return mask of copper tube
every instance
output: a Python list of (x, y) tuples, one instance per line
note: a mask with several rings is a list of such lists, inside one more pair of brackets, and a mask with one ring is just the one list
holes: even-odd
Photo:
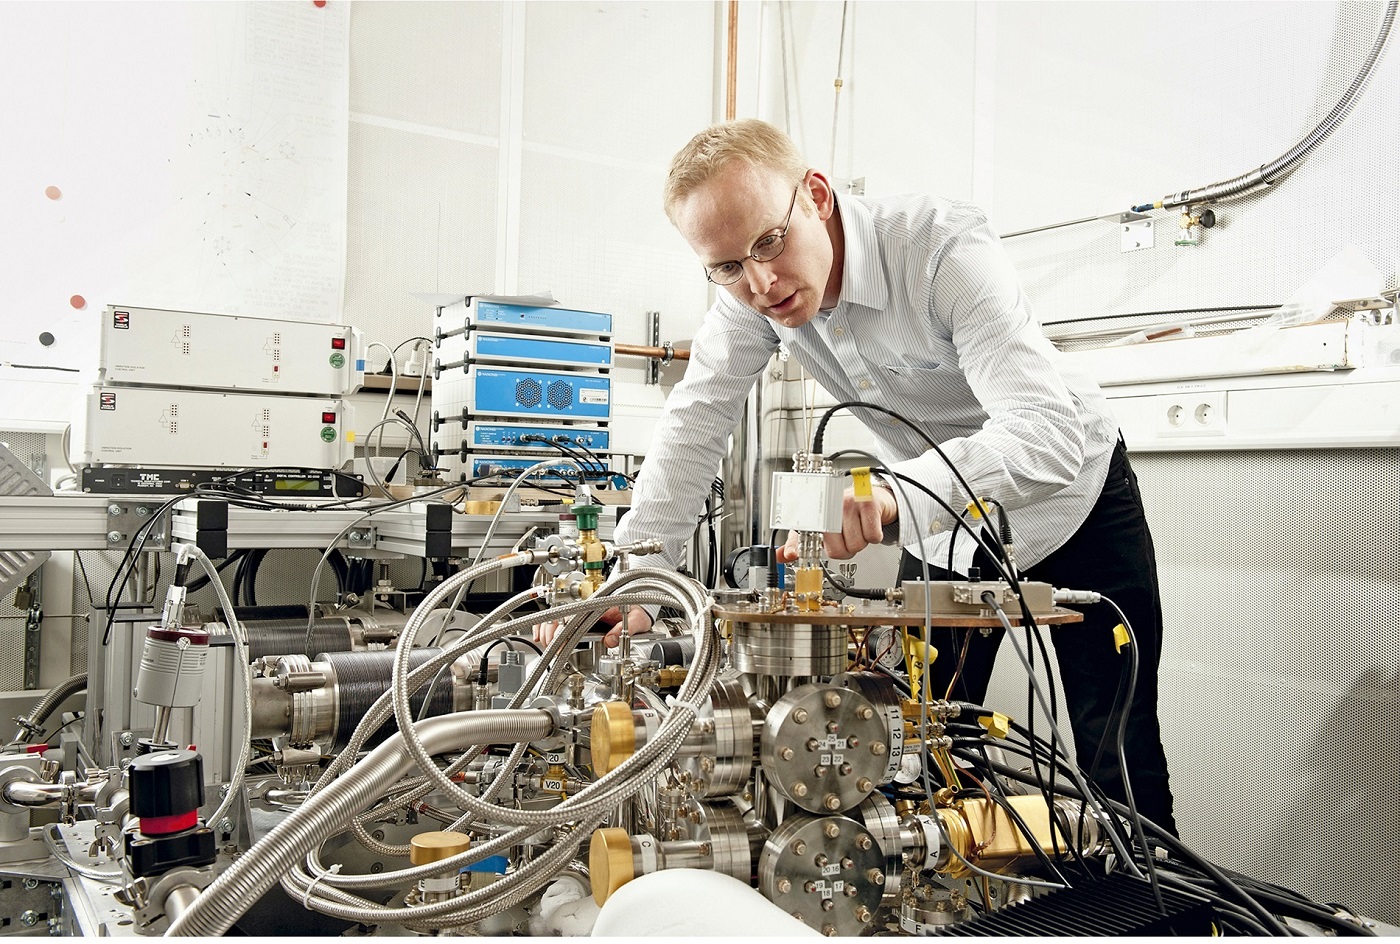
[[(668, 348), (664, 347), (623, 344), (614, 344), (614, 353), (654, 358), (667, 358)], [(688, 360), (691, 352), (687, 349), (670, 348), (670, 358), (678, 360)]]
[(728, 34), (726, 92), (726, 120), (733, 121), (736, 116), (737, 77), (738, 17), (739, 6), (738, 0), (730, 0), (728, 16)]

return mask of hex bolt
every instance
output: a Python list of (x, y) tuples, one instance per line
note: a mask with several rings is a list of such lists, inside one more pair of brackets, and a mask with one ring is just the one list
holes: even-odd
[(814, 858), (815, 864), (819, 867), (823, 867), (827, 865), (829, 861), (828, 857), (823, 853), (818, 853)]
[(829, 822), (824, 825), (823, 831), (825, 836), (829, 839), (835, 839), (839, 837), (840, 833), (840, 828), (838, 824), (834, 822)]
[(794, 710), (791, 717), (794, 722), (800, 724), (805, 724), (809, 719), (809, 712), (804, 708), (799, 707)]
[(863, 705), (858, 708), (856, 715), (862, 720), (870, 720), (873, 716), (873, 709), (867, 705)]
[(823, 804), (825, 808), (831, 811), (839, 811), (842, 807), (842, 803), (839, 796), (835, 794), (828, 794), (825, 798)]
[(791, 786), (790, 791), (794, 797), (805, 797), (809, 791), (807, 786), (804, 782), (798, 781)]
[(834, 900), (829, 898), (822, 900), (821, 905), (822, 910), (828, 912), (833, 910), (834, 906)]
[(21, 923), (28, 927), (32, 927), (36, 925), (39, 919), (38, 913), (32, 910), (26, 910), (21, 914), (20, 919)]
[(219, 830), (224, 833), (233, 833), (233, 823), (229, 818), (225, 817), (220, 820), (218, 824)]
[(806, 749), (810, 752), (816, 752), (820, 746), (820, 742), (815, 738), (809, 738), (806, 743)]
[(799, 839), (793, 842), (792, 849), (793, 853), (800, 856), (805, 854), (807, 846), (804, 840)]
[(857, 789), (862, 792), (868, 792), (872, 790), (874, 785), (872, 780), (867, 777), (861, 777), (856, 782)]
[(834, 937), (837, 933), (837, 929), (835, 925), (830, 923), (824, 923), (821, 930), (822, 934), (829, 937)]
[(780, 878), (776, 884), (776, 891), (780, 894), (787, 894), (791, 889), (791, 881), (786, 878)]
[(883, 742), (877, 741), (870, 744), (870, 750), (873, 755), (877, 756), (881, 756), (886, 753), (887, 747)]
[(840, 863), (843, 870), (849, 870), (853, 868), (855, 863), (850, 857), (843, 857)]
[(885, 876), (883, 872), (875, 867), (867, 871), (866, 876), (869, 881), (873, 884), (883, 886), (885, 882)]
[(823, 703), (827, 708), (834, 709), (840, 706), (842, 702), (840, 694), (833, 690), (828, 690), (823, 697)]
[(133, 734), (128, 731), (120, 733), (119, 742), (123, 748), (130, 748), (133, 744), (135, 739)]
[(790, 761), (794, 757), (795, 753), (791, 747), (785, 746), (778, 751), (779, 758), (786, 761)]
[(870, 849), (872, 845), (872, 840), (870, 836), (865, 834), (862, 834), (857, 837), (856, 842), (857, 847), (862, 851)]
[(870, 922), (872, 915), (868, 908), (862, 905), (856, 909), (855, 914), (858, 920), (864, 923)]

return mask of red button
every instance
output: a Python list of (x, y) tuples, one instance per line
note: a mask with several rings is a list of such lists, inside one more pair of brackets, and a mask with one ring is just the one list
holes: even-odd
[(346, 339), (342, 337), (336, 337), (331, 339), (331, 345), (334, 350), (344, 350), (346, 347)]

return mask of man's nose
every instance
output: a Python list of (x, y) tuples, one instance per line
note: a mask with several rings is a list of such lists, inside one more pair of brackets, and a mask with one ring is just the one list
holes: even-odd
[(763, 296), (776, 280), (770, 262), (760, 262), (750, 257), (743, 260), (742, 264), (745, 278), (752, 294), (756, 296)]

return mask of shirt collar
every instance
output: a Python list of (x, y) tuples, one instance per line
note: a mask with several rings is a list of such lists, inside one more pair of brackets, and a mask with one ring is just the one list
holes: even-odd
[(836, 198), (837, 206), (836, 212), (840, 213), (844, 239), (844, 257), (840, 301), (854, 303), (881, 312), (887, 307), (888, 287), (883, 276), (883, 266), (873, 218), (868, 208), (856, 198), (845, 196)]

